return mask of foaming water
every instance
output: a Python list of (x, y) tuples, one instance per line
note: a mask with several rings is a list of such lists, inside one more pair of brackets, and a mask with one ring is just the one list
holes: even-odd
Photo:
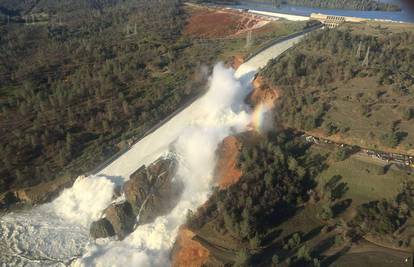
[[(95, 175), (78, 178), (72, 187), (66, 190), (53, 202), (20, 213), (10, 213), (0, 218), (0, 263), (4, 266), (65, 266), (69, 264), (75, 266), (169, 266), (168, 256), (179, 227), (184, 221), (189, 209), (194, 210), (207, 200), (212, 186), (212, 175), (215, 164), (215, 152), (218, 145), (226, 136), (246, 130), (252, 122), (252, 112), (245, 106), (243, 101), (251, 89), (251, 82), (257, 70), (265, 65), (268, 60), (279, 55), (299, 41), (302, 37), (296, 37), (270, 47), (239, 67), (237, 71), (225, 68), (222, 64), (215, 65), (210, 82), (209, 91), (203, 96), (152, 133), (144, 138), (116, 160)], [(134, 171), (144, 164), (150, 164), (161, 156), (174, 155), (178, 161), (178, 170), (174, 179), (179, 179), (186, 185), (180, 201), (168, 215), (159, 217), (152, 223), (140, 226), (122, 241), (118, 241), (113, 238), (93, 240), (89, 239), (89, 227), (91, 222), (102, 216), (102, 212), (112, 200), (114, 188), (122, 185)]]
[(173, 244), (179, 227), (184, 221), (189, 209), (193, 210), (204, 203), (207, 199), (212, 185), (212, 176), (215, 165), (215, 151), (219, 143), (230, 134), (244, 130), (250, 121), (250, 117), (243, 101), (249, 91), (248, 84), (243, 84), (235, 78), (234, 70), (224, 68), (220, 63), (214, 69), (210, 84), (210, 88), (206, 95), (199, 100), (196, 109), (192, 109), (191, 117), (187, 126), (181, 129), (177, 138), (173, 140), (169, 148), (176, 156), (179, 164), (177, 173), (175, 178), (183, 181), (185, 188), (180, 201), (170, 214), (158, 218), (152, 223), (140, 226), (123, 241), (109, 241), (101, 240), (102, 244), (91, 244), (86, 249), (86, 253), (73, 265), (78, 266), (88, 266), (92, 265), (101, 266), (168, 266), (168, 254)]
[[(234, 70), (225, 68), (222, 64), (217, 64), (214, 68), (207, 93), (152, 134), (143, 139), (117, 160), (95, 175), (77, 179), (72, 188), (67, 189), (53, 202), (22, 213), (9, 214), (0, 219), (1, 225), (2, 246), (9, 248), (7, 263), (17, 265), (68, 264), (72, 257), (80, 257), (70, 264), (78, 266), (167, 266), (169, 251), (173, 244), (179, 227), (184, 221), (189, 209), (194, 210), (207, 200), (212, 184), (212, 175), (215, 164), (215, 151), (219, 143), (228, 135), (245, 130), (251, 119), (250, 113), (243, 101), (249, 92), (254, 72), (249, 67), (236, 76)], [(176, 156), (178, 163), (178, 170), (175, 179), (179, 179), (186, 185), (180, 201), (170, 214), (157, 218), (155, 222), (137, 227), (135, 231), (122, 241), (111, 239), (101, 239), (95, 242), (89, 239), (89, 224), (101, 216), (104, 209), (111, 203), (114, 188), (123, 184), (136, 169), (143, 164), (149, 164), (159, 157), (167, 154)]]

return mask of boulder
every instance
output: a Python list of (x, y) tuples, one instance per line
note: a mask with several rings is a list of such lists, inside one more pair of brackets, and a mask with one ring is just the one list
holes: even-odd
[[(126, 200), (122, 203), (111, 204), (104, 212), (106, 222), (102, 219), (92, 224), (90, 231), (93, 238), (105, 237), (112, 235), (117, 235), (120, 241), (133, 231), (135, 224), (143, 224), (152, 222), (158, 217), (169, 213), (177, 204), (180, 198), (183, 188), (182, 182), (173, 179), (176, 173), (177, 168), (177, 164), (174, 159), (166, 158), (161, 158), (149, 166), (142, 166), (130, 176), (130, 180), (125, 183), (123, 190)], [(139, 218), (137, 223), (137, 217)]]
[(126, 199), (131, 205), (135, 213), (138, 213), (140, 208), (144, 202), (151, 187), (150, 181), (149, 181), (146, 167), (144, 165), (135, 172), (130, 176), (130, 180), (125, 183), (123, 188), (124, 194), (125, 192)]
[(131, 205), (127, 202), (122, 202), (124, 203), (112, 204), (105, 210), (105, 218), (109, 221), (112, 226), (115, 233), (121, 241), (123, 238), (133, 231), (134, 226), (136, 222), (136, 216), (133, 211)]
[(91, 236), (95, 239), (99, 238), (103, 238), (110, 237), (115, 235), (115, 232), (112, 225), (106, 218), (102, 218), (102, 219), (92, 223), (90, 228), (90, 232)]
[(152, 187), (152, 189), (148, 196), (147, 202), (143, 205), (140, 213), (139, 214), (139, 224), (144, 224), (152, 222), (159, 216), (162, 216), (167, 214), (177, 205), (184, 187), (183, 183), (180, 181), (173, 181), (174, 174), (170, 172), (164, 172), (157, 176)]
[(124, 190), (127, 201), (131, 204), (134, 211), (139, 217), (139, 224), (143, 224), (152, 222), (159, 216), (165, 215), (175, 207), (178, 202), (183, 189), (183, 184), (178, 181), (173, 181), (177, 168), (177, 163), (174, 159), (166, 158), (158, 160), (147, 167), (143, 166), (131, 175), (129, 181), (125, 183)]
[(165, 215), (175, 207), (179, 200), (184, 185), (178, 181), (173, 181), (177, 168), (177, 163), (174, 159), (166, 158), (158, 160), (149, 166), (147, 167), (143, 166), (130, 176), (130, 180), (125, 184), (124, 189), (127, 201), (130, 202), (139, 219), (138, 223), (141, 224), (149, 223), (153, 221), (159, 216)]
[(7, 209), (12, 205), (18, 202), (18, 200), (14, 193), (10, 192), (7, 192), (2, 195), (0, 195), (0, 209)]

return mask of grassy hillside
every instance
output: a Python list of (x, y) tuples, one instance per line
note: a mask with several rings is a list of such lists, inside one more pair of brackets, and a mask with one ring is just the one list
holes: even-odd
[(347, 184), (348, 190), (346, 195), (358, 203), (362, 203), (374, 199), (391, 198), (397, 194), (403, 182), (408, 179), (411, 179), (410, 175), (394, 166), (385, 173), (383, 172), (385, 166), (380, 162), (376, 162), (373, 160), (363, 158), (359, 158), (355, 156), (345, 160), (331, 164), (330, 167), (319, 175), (318, 179), (321, 184), (326, 184), (333, 176), (337, 175), (341, 176), (341, 180)]
[(270, 85), (279, 89), (282, 95), (275, 110), (276, 118), (286, 126), (325, 135), (333, 139), (360, 146), (409, 153), (414, 153), (414, 67), (413, 63), (414, 53), (414, 27), (406, 25), (391, 25), (387, 27), (376, 24), (345, 25), (337, 29), (319, 31), (309, 36), (306, 41), (280, 58), (269, 63), (261, 73), (267, 80)]

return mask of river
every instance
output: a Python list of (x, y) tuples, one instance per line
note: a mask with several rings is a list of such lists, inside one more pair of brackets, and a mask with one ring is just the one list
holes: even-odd
[(274, 7), (271, 3), (267, 2), (257, 2), (245, 1), (241, 0), (239, 5), (233, 5), (232, 7), (236, 8), (245, 9), (252, 9), (260, 11), (264, 11), (284, 13), (295, 15), (306, 16), (310, 16), (311, 13), (321, 13), (323, 14), (334, 15), (356, 17), (379, 20), (389, 20), (401, 22), (407, 22), (414, 23), (414, 11), (408, 7), (408, 5), (401, 1), (393, 0), (385, 1), (399, 4), (403, 10), (399, 11), (393, 11), (389, 12), (383, 11), (362, 11), (354, 10), (332, 9), (328, 9), (314, 8), (294, 6), (284, 5), (280, 7)]

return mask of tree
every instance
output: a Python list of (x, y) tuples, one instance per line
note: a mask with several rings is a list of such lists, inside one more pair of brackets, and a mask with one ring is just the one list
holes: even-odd
[(342, 236), (340, 235), (336, 235), (334, 241), (334, 242), (336, 246), (340, 246), (343, 242), (344, 241)]
[(256, 233), (253, 238), (250, 239), (249, 242), (251, 248), (255, 249), (259, 248), (261, 244), (261, 240), (258, 233)]
[(279, 264), (280, 260), (278, 255), (276, 254), (275, 253), (272, 257), (272, 262), (274, 265)]
[(345, 146), (346, 147), (342, 147), (337, 150), (336, 155), (335, 153), (336, 159), (337, 161), (341, 161), (345, 160), (349, 156), (351, 149), (349, 147)]
[(398, 207), (389, 202), (385, 200), (379, 201), (372, 201), (364, 204), (358, 207), (357, 215), (355, 218), (355, 223), (360, 227), (363, 232), (369, 232), (382, 235), (394, 233), (405, 221), (407, 217), (405, 216), (401, 217), (400, 211)]
[(333, 212), (331, 206), (328, 204), (324, 204), (320, 209), (318, 214), (321, 219), (327, 221), (325, 220), (329, 220), (333, 218)]
[(287, 244), (288, 248), (294, 248), (298, 246), (301, 242), (301, 235), (298, 233), (294, 233), (290, 239), (289, 239)]
[(381, 142), (385, 145), (389, 147), (395, 147), (399, 144), (400, 140), (398, 134), (394, 132), (390, 133), (388, 133), (381, 135)]
[(332, 122), (328, 121), (324, 121), (324, 124), (323, 122), (322, 126), (326, 134), (330, 135), (334, 134), (338, 132), (338, 127)]
[(305, 245), (301, 247), (300, 247), (297, 252), (297, 255), (298, 259), (301, 259), (305, 261), (309, 261), (311, 259), (310, 254), (310, 249)]
[(241, 249), (241, 250), (237, 252), (236, 257), (236, 259), (234, 265), (237, 266), (243, 267), (245, 266), (249, 266), (249, 264), (251, 256), (249, 251), (245, 249)]
[(399, 193), (396, 198), (396, 200), (400, 205), (403, 203), (404, 203), (412, 210), (414, 210), (414, 182), (410, 181), (404, 181), (401, 189)]
[(412, 108), (406, 108), (403, 110), (402, 117), (403, 119), (409, 121), (407, 120), (411, 120), (414, 116), (414, 109)]
[(67, 133), (66, 136), (66, 148), (69, 152), (70, 151), (72, 150), (73, 140), (72, 135), (69, 133)]

